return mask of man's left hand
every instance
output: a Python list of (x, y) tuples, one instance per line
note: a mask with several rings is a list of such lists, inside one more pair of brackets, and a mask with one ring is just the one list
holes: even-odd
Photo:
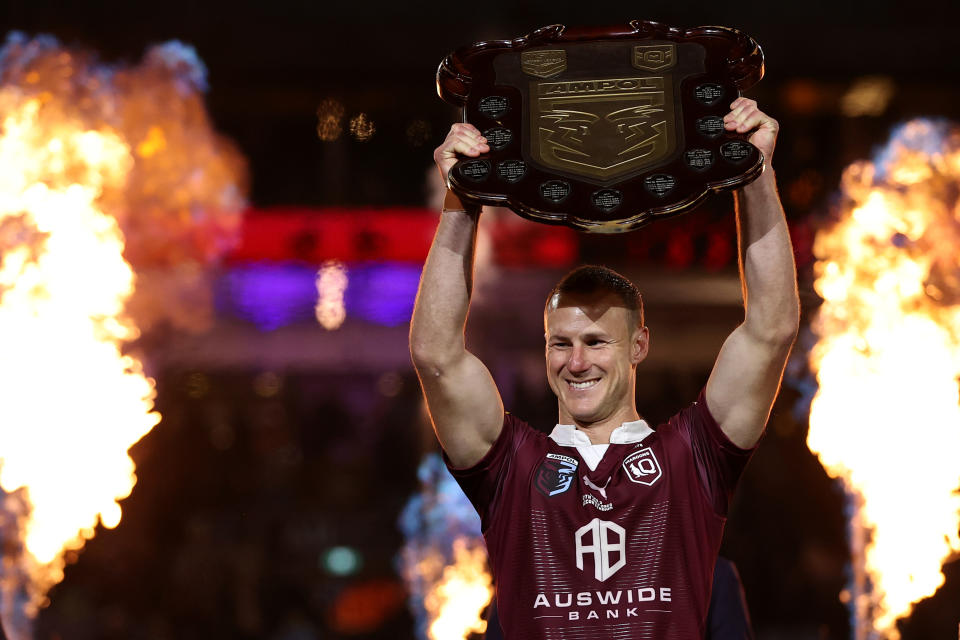
[(753, 132), (747, 140), (762, 152), (767, 165), (771, 165), (777, 135), (779, 130), (778, 122), (760, 110), (755, 100), (740, 97), (730, 105), (731, 111), (724, 118), (724, 124), (726, 131), (741, 133)]

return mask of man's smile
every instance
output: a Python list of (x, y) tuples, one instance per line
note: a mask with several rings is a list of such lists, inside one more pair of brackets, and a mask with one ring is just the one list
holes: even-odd
[(585, 380), (581, 381), (567, 380), (567, 383), (570, 388), (577, 391), (584, 390), (591, 388), (597, 384), (600, 380), (600, 378), (592, 378)]

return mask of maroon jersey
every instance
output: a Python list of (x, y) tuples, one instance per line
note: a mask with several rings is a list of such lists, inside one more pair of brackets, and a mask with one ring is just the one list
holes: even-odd
[(703, 637), (714, 563), (720, 546), (728, 499), (752, 451), (741, 449), (730, 442), (710, 415), (702, 392), (698, 401), (653, 431), (644, 423), (632, 423), (627, 437), (614, 438), (593, 471), (559, 427), (548, 437), (507, 413), (501, 434), (488, 454), (473, 468), (450, 470), (480, 514), (496, 587), (498, 611), (506, 640), (690, 639)]

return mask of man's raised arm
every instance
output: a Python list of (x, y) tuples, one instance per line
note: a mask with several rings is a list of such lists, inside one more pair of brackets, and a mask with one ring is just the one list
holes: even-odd
[[(472, 289), (473, 267), (479, 207), (465, 207), (456, 195), (447, 191), (441, 219), (423, 271), (410, 329), (410, 349), (437, 436), (450, 461), (457, 467), (469, 467), (480, 461), (494, 443), (503, 426), (503, 405), (493, 379), (484, 364), (465, 348), (464, 331)], [(475, 156), (490, 150), (479, 131), (469, 123), (454, 124), (443, 144), (435, 150), (434, 157), (445, 183), (450, 169), (457, 160), (456, 154)]]
[(761, 436), (778, 391), (784, 368), (799, 325), (799, 303), (792, 247), (771, 164), (778, 128), (777, 122), (759, 110), (753, 100), (738, 97), (725, 119), (726, 130), (741, 133), (755, 130), (749, 140), (763, 152), (765, 160), (764, 172), (759, 178), (736, 193), (741, 275), (744, 290), (745, 320), (725, 341), (707, 384), (706, 395), (708, 407), (726, 435), (735, 444), (744, 448), (752, 447)]

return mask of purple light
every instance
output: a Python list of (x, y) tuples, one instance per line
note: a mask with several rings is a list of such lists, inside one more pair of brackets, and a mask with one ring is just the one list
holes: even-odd
[(314, 322), (314, 307), (317, 295), (315, 283), (316, 268), (297, 265), (257, 264), (230, 268), (217, 282), (215, 290), (215, 302), (218, 313), (235, 316), (253, 323), (262, 331), (271, 331), (294, 323)]
[[(215, 288), (215, 303), (219, 314), (237, 317), (253, 323), (262, 331), (272, 331), (291, 324), (316, 323), (315, 310), (317, 299), (317, 267), (291, 264), (264, 264), (234, 265), (220, 277)], [(345, 297), (347, 322), (361, 320), (385, 326), (397, 326), (408, 322), (412, 311), (421, 270), (421, 266), (399, 263), (362, 263), (345, 265), (348, 281)]]
[(348, 317), (358, 317), (373, 323), (386, 326), (396, 326), (408, 322), (412, 313), (421, 270), (421, 266), (398, 263), (367, 263), (369, 264), (348, 267), (349, 282), (345, 296), (345, 301)]

